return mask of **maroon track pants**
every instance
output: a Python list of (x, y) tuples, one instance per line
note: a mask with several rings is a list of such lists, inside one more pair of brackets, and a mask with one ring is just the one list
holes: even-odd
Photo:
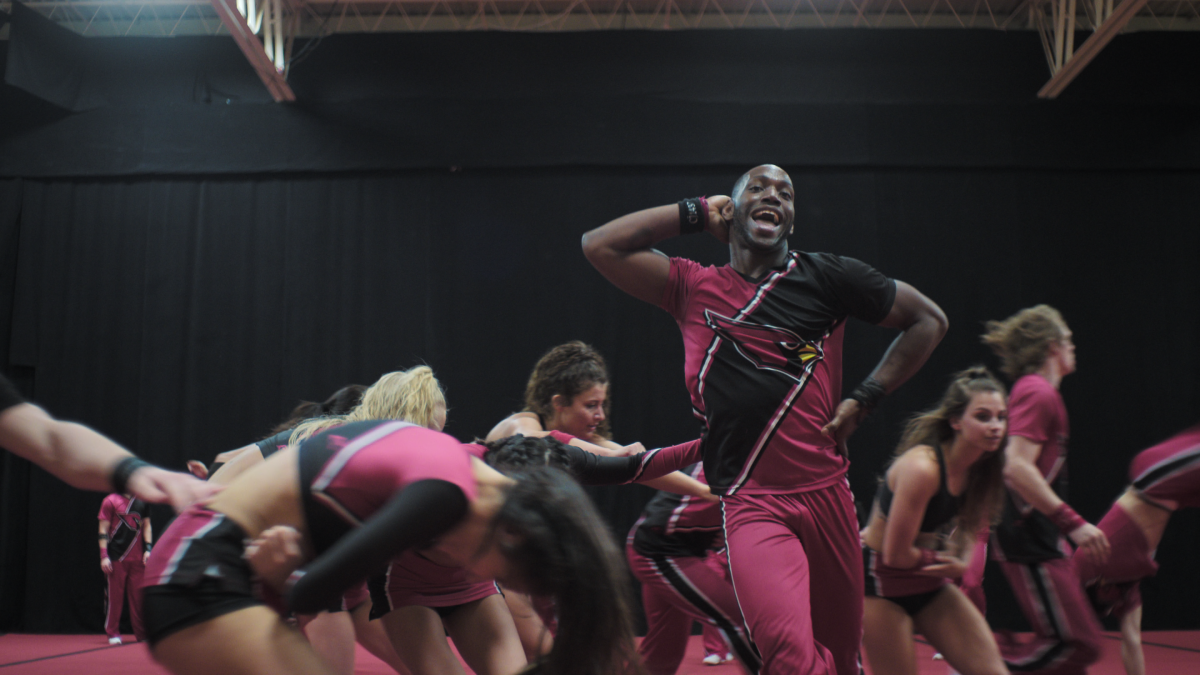
[(1001, 653), (1010, 671), (1014, 673), (1037, 673), (1043, 675), (1074, 675), (1086, 673), (1087, 666), (1099, 659), (1102, 640), (1102, 630), (1069, 557), (1037, 563), (1000, 562), (1001, 567), (1024, 614), (1034, 628), (1035, 638), (1031, 643), (1007, 643), (1000, 641)]
[(134, 550), (125, 560), (112, 562), (113, 570), (107, 577), (105, 629), (108, 637), (120, 637), (119, 627), (125, 598), (128, 590), (131, 623), (135, 635), (140, 642), (146, 639), (142, 621), (142, 586), (145, 567), (141, 554)]
[(751, 639), (763, 658), (763, 675), (857, 675), (860, 671), (859, 648), (862, 636), (864, 577), (861, 549), (853, 500), (846, 480), (821, 489), (791, 494), (738, 494), (722, 498), (731, 579)]

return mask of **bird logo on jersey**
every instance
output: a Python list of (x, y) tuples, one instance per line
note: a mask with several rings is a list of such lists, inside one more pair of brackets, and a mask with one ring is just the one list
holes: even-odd
[(118, 514), (125, 526), (135, 531), (139, 529), (142, 519), (142, 515), (138, 512), (130, 512)]
[(739, 354), (755, 365), (757, 369), (770, 370), (782, 374), (798, 383), (802, 382), (824, 356), (822, 344), (808, 341), (788, 329), (749, 322), (724, 316), (711, 311), (705, 311), (707, 326), (721, 338), (730, 342)]

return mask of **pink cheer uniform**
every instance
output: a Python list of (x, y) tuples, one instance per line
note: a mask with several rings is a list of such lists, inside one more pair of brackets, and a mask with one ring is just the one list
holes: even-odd
[[(864, 545), (865, 595), (888, 599), (903, 608), (910, 616), (914, 616), (930, 603), (943, 588), (950, 583), (950, 579), (918, 574), (919, 566), (911, 568), (897, 568), (884, 564), (882, 554)], [(918, 534), (931, 535), (944, 542), (957, 525), (957, 517), (961, 499), (951, 494), (948, 488), (944, 455), (941, 445), (935, 445), (934, 449), (939, 468), (939, 489), (925, 506)], [(878, 487), (875, 500), (880, 512), (885, 518), (889, 516), (894, 495), (884, 476)]]
[[(302, 503), (307, 531), (317, 557), (295, 575), (283, 600), (286, 608), (305, 614), (337, 607), (344, 593), (395, 557), (423, 544), (458, 524), (477, 492), (470, 456), (453, 437), (403, 422), (356, 422), (325, 431), (301, 444), (298, 454)], [(262, 604), (264, 596), (242, 554), (245, 531), (222, 514), (198, 506), (179, 516), (163, 536), (150, 558), (145, 581), (145, 612), (149, 637), (152, 643), (185, 628), (253, 604)]]
[[(479, 581), (460, 568), (442, 565), (434, 562), (415, 550), (408, 550), (391, 561), (385, 574), (370, 579), (369, 585), (372, 602), (371, 619), (377, 619), (398, 608), (413, 605), (433, 608), (440, 613), (447, 613), (461, 605), (501, 593), (494, 580)], [(482, 459), (485, 447), (478, 444), (463, 444), (462, 449), (472, 456)]]

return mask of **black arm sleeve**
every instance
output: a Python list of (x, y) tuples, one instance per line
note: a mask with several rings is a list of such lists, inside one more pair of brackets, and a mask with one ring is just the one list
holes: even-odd
[(0, 413), (11, 407), (19, 405), (25, 402), (23, 398), (19, 393), (14, 385), (4, 376), (0, 374)]
[(643, 481), (657, 478), (700, 461), (700, 439), (669, 447), (655, 449), (626, 457), (608, 457), (597, 455), (574, 446), (567, 446), (571, 472), (582, 485), (609, 485)]
[(625, 457), (607, 457), (595, 454), (571, 445), (567, 445), (571, 473), (582, 485), (607, 485), (628, 483), (637, 476), (641, 463), (641, 457), (646, 453)]
[(454, 527), (467, 513), (468, 501), (461, 488), (448, 481), (429, 479), (410, 484), (397, 494), (363, 525), (341, 539), (331, 548), (306, 567), (303, 574), (287, 594), (287, 606), (298, 613), (315, 613), (332, 605), (345, 590), (380, 570), (394, 557), (409, 548), (423, 544)]

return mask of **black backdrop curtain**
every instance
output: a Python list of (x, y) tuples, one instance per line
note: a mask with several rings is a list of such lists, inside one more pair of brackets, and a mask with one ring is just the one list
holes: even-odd
[[(35, 181), (2, 184), (20, 203), (19, 227), (4, 229), (6, 263), (16, 258), (12, 296), (8, 365), (32, 374), (30, 395), (57, 414), (91, 424), (147, 457), (174, 468), (258, 438), (300, 398), (318, 399), (350, 381), (368, 384), (386, 371), (428, 362), (446, 385), (450, 404), (448, 432), (467, 441), (518, 407), (528, 369), (545, 348), (573, 338), (593, 342), (612, 364), (615, 438), (660, 446), (695, 436), (681, 375), (682, 353), (677, 328), (665, 313), (620, 294), (587, 265), (577, 246), (582, 232), (622, 213), (692, 194), (726, 192), (743, 166), (717, 169), (464, 171), (264, 178)], [(1200, 232), (1189, 226), (1200, 207), (1200, 175), (1163, 172), (837, 171), (795, 169), (800, 215), (792, 246), (856, 256), (930, 294), (951, 317), (951, 331), (922, 373), (891, 398), (854, 438), (852, 482), (858, 500), (868, 503), (904, 416), (935, 400), (950, 371), (978, 362), (995, 363), (976, 339), (983, 322), (1039, 301), (1059, 306), (1077, 335), (1080, 370), (1062, 385), (1072, 417), (1072, 500), (1086, 517), (1097, 519), (1125, 484), (1124, 468), (1134, 452), (1194, 421), (1198, 406), (1200, 319)], [(27, 495), (9, 487), (15, 460), (5, 461), (4, 606), (23, 608), (8, 627), (31, 631), (99, 630), (102, 590), (93, 538), (100, 495), (75, 491), (34, 470)], [(1186, 512), (1176, 515), (1159, 551), (1160, 577), (1145, 585), (1147, 627), (1194, 625), (1200, 585), (1192, 572), (1200, 521)], [(846, 381), (863, 378), (892, 337), (886, 330), (854, 322), (847, 331)], [(649, 493), (641, 488), (611, 488), (595, 493), (617, 536), (623, 535)], [(716, 264), (727, 256), (716, 242), (697, 235), (664, 243), (664, 251)], [(26, 540), (24, 569), (11, 568), (22, 533)], [(1011, 621), (1003, 601), (996, 602), (993, 619)], [(160, 530), (170, 515), (159, 508), (152, 514)]]

